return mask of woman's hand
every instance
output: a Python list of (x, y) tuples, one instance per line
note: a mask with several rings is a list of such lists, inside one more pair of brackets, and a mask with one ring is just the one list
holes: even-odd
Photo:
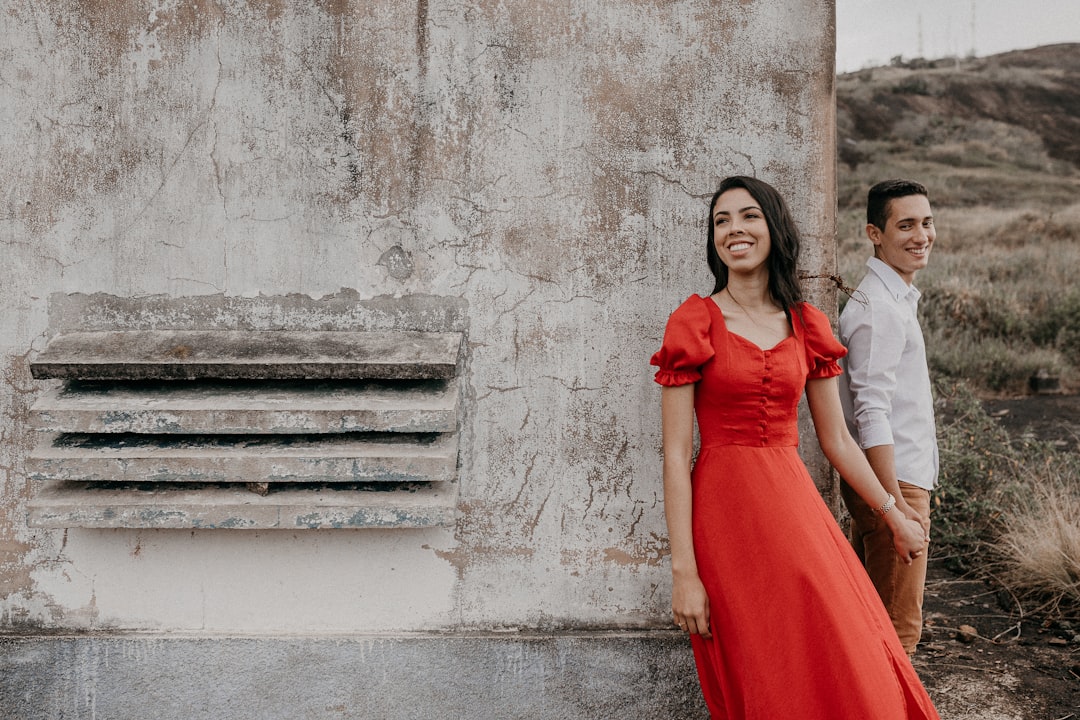
[(699, 634), (705, 639), (711, 638), (708, 596), (699, 577), (695, 574), (691, 576), (682, 578), (673, 578), (672, 604), (674, 623), (683, 630), (691, 634)]
[(893, 537), (894, 548), (907, 565), (925, 553), (928, 546), (928, 538), (923, 524), (898, 512), (893, 511), (886, 514), (885, 518)]
[[(820, 446), (832, 465), (836, 468), (854, 490), (872, 507), (880, 507), (880, 497), (883, 487), (867, 457), (852, 438), (845, 423), (839, 397), (836, 378), (808, 380), (806, 387), (806, 395), (817, 433)], [(909, 564), (926, 552), (929, 539), (927, 535), (928, 518), (921, 518), (907, 503), (895, 498), (896, 492), (894, 496), (895, 506), (883, 517), (893, 536), (894, 547), (905, 563)]]

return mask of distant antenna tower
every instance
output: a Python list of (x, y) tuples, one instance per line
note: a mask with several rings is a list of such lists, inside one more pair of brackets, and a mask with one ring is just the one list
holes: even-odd
[(923, 21), (922, 14), (920, 11), (917, 15), (917, 49), (919, 58), (925, 58), (923, 40)]
[(971, 49), (969, 55), (969, 57), (973, 58), (977, 56), (976, 39), (976, 0), (972, 0), (971, 5)]

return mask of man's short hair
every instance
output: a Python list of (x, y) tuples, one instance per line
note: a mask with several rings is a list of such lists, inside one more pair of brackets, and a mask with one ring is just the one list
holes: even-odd
[(925, 186), (914, 181), (898, 179), (879, 182), (869, 190), (867, 204), (867, 222), (884, 231), (887, 222), (891, 200), (914, 195), (929, 196)]

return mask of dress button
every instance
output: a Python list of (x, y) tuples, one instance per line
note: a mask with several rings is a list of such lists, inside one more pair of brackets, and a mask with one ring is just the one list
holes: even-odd
[(766, 383), (770, 382), (771, 378), (769, 376), (764, 376), (762, 379), (763, 384), (764, 383)]

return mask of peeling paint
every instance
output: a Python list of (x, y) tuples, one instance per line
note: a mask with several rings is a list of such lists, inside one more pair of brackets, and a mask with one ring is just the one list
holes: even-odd
[(0, 469), (2, 476), (0, 483), (0, 599), (24, 592), (31, 586), (32, 567), (27, 560), (34, 547), (28, 539), (23, 518), (22, 506), (30, 494), (31, 488), (23, 472), (23, 459), (36, 442), (29, 422), (30, 406), (38, 391), (30, 375), (26, 355), (6, 358), (0, 373)]
[[(669, 579), (660, 485), (658, 394), (646, 366), (672, 308), (710, 283), (702, 258), (703, 206), (721, 175), (755, 173), (782, 189), (809, 241), (801, 266), (812, 272), (831, 272), (833, 226), (832, 7), (812, 0), (533, 2), (199, 0), (42, 0), (4, 5), (5, 61), (0, 72), (0, 124), (6, 193), (0, 217), (0, 479), (0, 625), (205, 632), (397, 632), (469, 628), (660, 627)], [(400, 532), (378, 528), (390, 516), (297, 512), (321, 530), (245, 531), (245, 513), (223, 513), (196, 531), (27, 528), (30, 405), (46, 387), (26, 375), (25, 360), (57, 332), (100, 329), (404, 329), (464, 332), (459, 503), (439, 525)], [(139, 417), (119, 412), (109, 420), (141, 428)], [(102, 521), (123, 523), (119, 505)], [(176, 518), (164, 512), (147, 520), (167, 524)]]

